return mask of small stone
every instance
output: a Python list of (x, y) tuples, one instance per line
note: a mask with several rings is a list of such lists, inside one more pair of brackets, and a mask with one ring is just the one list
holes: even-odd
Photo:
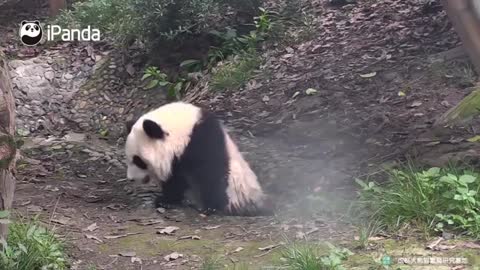
[(71, 80), (74, 76), (72, 74), (68, 73), (64, 75), (64, 78), (68, 80)]
[(46, 73), (45, 71), (45, 75), (44, 73), (45, 78), (51, 81), (52, 80), (55, 78), (55, 73), (52, 71), (47, 71)]

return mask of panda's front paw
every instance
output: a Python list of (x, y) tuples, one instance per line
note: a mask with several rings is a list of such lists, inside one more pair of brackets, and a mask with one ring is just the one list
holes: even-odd
[(162, 196), (157, 196), (155, 200), (155, 205), (157, 208), (172, 209), (174, 208), (174, 204), (170, 203)]
[(210, 208), (205, 208), (207, 209), (202, 209), (201, 208), (200, 213), (207, 216), (212, 215), (216, 213), (216, 209)]

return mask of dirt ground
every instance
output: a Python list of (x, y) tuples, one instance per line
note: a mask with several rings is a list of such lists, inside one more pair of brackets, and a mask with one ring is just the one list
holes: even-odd
[[(290, 240), (330, 241), (351, 247), (357, 232), (344, 214), (355, 193), (354, 177), (364, 178), (380, 171), (380, 166), (404, 159), (407, 153), (427, 164), (443, 163), (446, 157), (475, 157), (479, 147), (465, 141), (476, 134), (477, 124), (451, 129), (433, 128), (434, 120), (468, 94), (478, 77), (464, 57), (444, 60), (459, 43), (444, 13), (434, 8), (429, 9), (419, 1), (386, 0), (382, 1), (360, 1), (356, 4), (339, 7), (328, 6), (325, 1), (309, 1), (307, 6), (317, 18), (313, 32), (301, 42), (268, 51), (265, 64), (247, 86), (247, 90), (220, 93), (204, 92), (199, 86), (189, 98), (193, 102), (209, 106), (225, 119), (240, 147), (257, 172), (266, 191), (274, 196), (279, 208), (274, 217), (203, 217), (190, 209), (156, 210), (151, 206), (152, 188), (135, 188), (125, 180), (125, 167), (111, 160), (122, 160), (122, 145), (99, 137), (98, 133), (76, 132), (48, 138), (46, 134), (34, 134), (26, 138), (23, 153), (28, 159), (20, 164), (15, 204), (18, 214), (29, 217), (38, 215), (66, 239), (74, 269), (196, 269), (206, 257), (222, 257), (226, 263), (247, 262), (253, 270), (269, 265), (278, 255), (281, 243)], [(47, 49), (25, 49), (18, 45), (11, 21), (1, 17), (0, 36), (9, 37), (0, 41), (12, 59), (23, 59), (49, 53)], [(402, 245), (400, 240), (392, 244), (378, 243), (375, 252), (381, 253), (401, 248), (423, 246), (423, 239)], [(368, 269), (378, 257), (368, 252), (352, 263), (350, 269)], [(164, 257), (175, 252), (182, 254), (179, 258), (169, 261)], [(309, 87), (317, 90), (313, 96), (304, 93)], [(161, 231), (166, 228), (174, 230), (169, 234)], [(148, 94), (140, 103), (149, 99)]]

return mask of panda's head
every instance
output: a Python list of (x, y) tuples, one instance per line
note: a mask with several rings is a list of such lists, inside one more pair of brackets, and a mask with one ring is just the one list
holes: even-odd
[(163, 143), (168, 135), (156, 122), (148, 119), (139, 119), (136, 123), (131, 122), (127, 123), (128, 134), (126, 142), (127, 175), (128, 179), (143, 183), (148, 183), (153, 178), (157, 178), (155, 174), (155, 165), (158, 164), (158, 159), (162, 156), (160, 151), (162, 143)]
[(160, 107), (142, 116), (135, 121), (131, 121), (127, 123), (127, 134), (125, 149), (127, 168), (127, 177), (128, 179), (143, 183), (163, 181), (167, 180), (172, 170), (174, 159), (182, 155), (190, 141), (190, 136), (194, 126), (201, 118), (201, 111), (199, 108), (189, 104), (179, 102), (175, 102)]

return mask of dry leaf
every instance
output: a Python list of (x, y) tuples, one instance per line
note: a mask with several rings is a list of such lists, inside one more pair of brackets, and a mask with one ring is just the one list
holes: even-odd
[(418, 101), (414, 101), (410, 106), (411, 108), (418, 107), (422, 105), (422, 102)]
[(100, 243), (103, 243), (103, 241), (99, 238), (93, 235), (87, 234), (85, 234), (85, 236), (87, 239), (91, 239), (95, 240)]
[(468, 139), (467, 140), (467, 141), (472, 142), (476, 142), (480, 141), (480, 135), (477, 135)]
[(165, 234), (169, 235), (174, 233), (175, 231), (179, 230), (179, 227), (173, 226), (167, 226), (169, 227), (165, 227), (165, 228), (158, 231), (156, 232), (159, 234)]
[(308, 95), (313, 95), (317, 93), (318, 92), (317, 90), (312, 88), (309, 88), (305, 90), (305, 93)]
[(131, 257), (131, 263), (139, 262), (137, 263), (142, 264), (142, 260), (140, 258), (136, 257)]
[(465, 243), (464, 243), (460, 246), (467, 248), (476, 249), (480, 249), (480, 245), (476, 243), (471, 242), (467, 242)]
[(90, 225), (86, 228), (82, 230), (85, 231), (89, 231), (91, 232), (97, 229), (98, 229), (98, 227), (96, 223), (94, 223)]
[(153, 220), (142, 221), (138, 224), (145, 226), (153, 225), (157, 224), (162, 223), (165, 221), (161, 219), (151, 219)]
[(261, 251), (267, 251), (272, 249), (278, 246), (279, 245), (269, 245), (269, 246), (257, 248)]
[(40, 212), (44, 209), (42, 207), (34, 205), (31, 205), (27, 206), (27, 211), (36, 212)]
[(116, 235), (104, 236), (105, 239), (116, 239), (126, 237), (132, 235), (136, 235), (141, 233), (128, 233), (126, 234)]
[(199, 236), (195, 235), (189, 235), (185, 236), (182, 236), (177, 239), (180, 240), (191, 239), (194, 240), (200, 240), (201, 238)]
[(133, 65), (132, 64), (128, 64), (126, 67), (126, 70), (129, 75), (132, 76), (135, 74), (135, 69)]
[(170, 261), (175, 260), (179, 258), (182, 258), (183, 256), (184, 255), (176, 252), (174, 252), (170, 254), (165, 256), (164, 258), (166, 261)]
[(132, 251), (128, 252), (122, 252), (118, 254), (119, 256), (126, 257), (132, 257), (136, 256), (136, 253)]
[(405, 92), (401, 91), (400, 91), (398, 92), (398, 96), (403, 96), (401, 97), (406, 96)]
[(207, 226), (202, 228), (206, 230), (211, 230), (216, 229), (222, 226), (220, 225), (217, 225), (213, 226)]
[(233, 252), (234, 253), (236, 253), (241, 251), (245, 248), (240, 247), (236, 248)]
[(444, 238), (443, 237), (439, 237), (439, 238), (427, 245), (427, 249), (429, 249), (433, 250), (435, 246), (437, 246), (440, 242), (444, 240)]
[(70, 218), (64, 217), (57, 219), (52, 219), (51, 221), (58, 224), (64, 225), (68, 225), (70, 221)]
[(373, 72), (365, 74), (360, 74), (360, 77), (365, 78), (371, 78), (375, 76), (376, 76), (377, 73), (376, 72)]

